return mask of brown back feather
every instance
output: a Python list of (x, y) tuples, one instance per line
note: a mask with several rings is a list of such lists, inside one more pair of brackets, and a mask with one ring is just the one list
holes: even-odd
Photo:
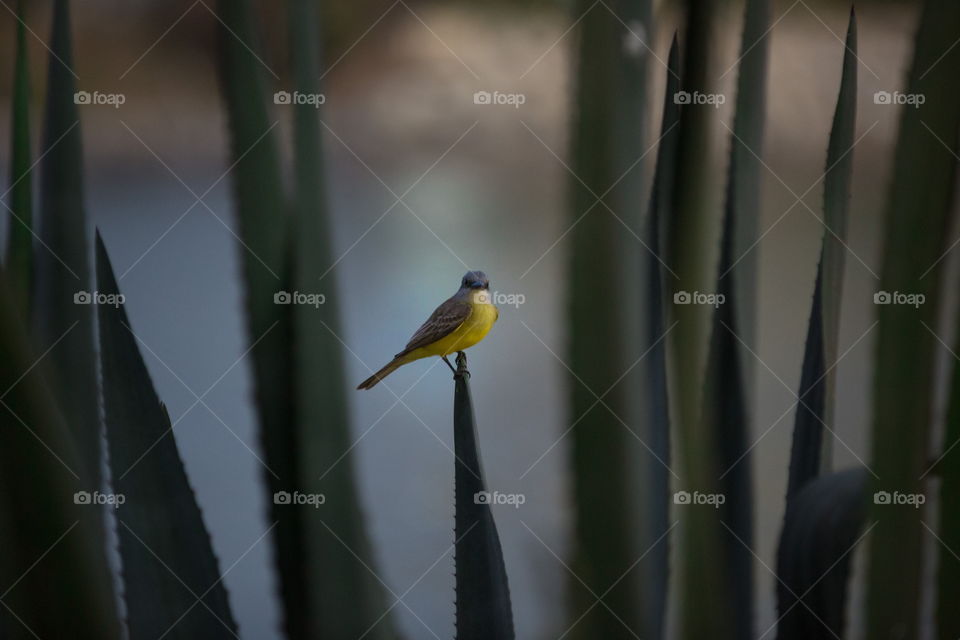
[(402, 352), (398, 353), (395, 357), (400, 357), (418, 348), (426, 346), (443, 338), (455, 330), (469, 317), (472, 307), (468, 302), (454, 298), (450, 298), (439, 306), (428, 319), (413, 335)]

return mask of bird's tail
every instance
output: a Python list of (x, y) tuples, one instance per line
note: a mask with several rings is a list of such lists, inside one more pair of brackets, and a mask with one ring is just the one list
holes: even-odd
[(406, 363), (405, 359), (401, 357), (395, 357), (393, 360), (371, 376), (362, 382), (357, 388), (359, 390), (365, 390), (370, 389), (380, 382), (384, 378), (402, 365)]

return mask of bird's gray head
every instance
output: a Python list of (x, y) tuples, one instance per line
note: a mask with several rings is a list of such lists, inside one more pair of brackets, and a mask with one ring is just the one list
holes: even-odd
[(489, 280), (483, 271), (468, 271), (464, 276), (461, 283), (461, 289), (470, 289), (489, 290)]

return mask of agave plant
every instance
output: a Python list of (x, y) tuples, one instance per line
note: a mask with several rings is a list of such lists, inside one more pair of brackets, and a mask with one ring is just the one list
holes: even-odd
[[(667, 610), (675, 610), (677, 638), (754, 638), (753, 481), (749, 473), (757, 305), (756, 280), (770, 11), (770, 0), (746, 0), (724, 198), (719, 206), (708, 193), (715, 111), (681, 96), (711, 93), (719, 8), (708, 0), (688, 0), (685, 29), (671, 43), (650, 195), (644, 194), (648, 68), (636, 45), (655, 30), (651, 2), (618, 3), (606, 13), (583, 1), (572, 144), (575, 179), (569, 198), (576, 218), (570, 273), (570, 407), (576, 417), (571, 464), (576, 521), (575, 572), (605, 604), (578, 619), (573, 633), (585, 638), (667, 637)], [(241, 634), (164, 405), (152, 384), (101, 234), (89, 243), (67, 0), (54, 0), (43, 134), (45, 152), (34, 165), (30, 145), (30, 103), (24, 2), (19, 3), (12, 107), (10, 228), (0, 279), (0, 538), (6, 552), (0, 564), (0, 635), (5, 637), (226, 638)], [(950, 452), (960, 437), (960, 357), (953, 367), (943, 448), (930, 452), (939, 310), (960, 136), (959, 48), (960, 3), (927, 0), (921, 14), (907, 90), (926, 99), (902, 114), (886, 211), (881, 291), (911, 291), (927, 300), (921, 306), (879, 305), (870, 468), (831, 469), (828, 443), (834, 412), (847, 223), (856, 135), (857, 21), (851, 10), (832, 125), (826, 141), (822, 239), (811, 301), (776, 566), (777, 636), (788, 640), (849, 636), (851, 559), (858, 546), (867, 545), (865, 631), (868, 638), (919, 638), (926, 534), (942, 542), (936, 586), (936, 634), (945, 639), (960, 635), (960, 565), (949, 551), (960, 547), (960, 465)], [(320, 117), (313, 105), (293, 105), (292, 190), (281, 179), (280, 150), (261, 69), (250, 0), (218, 2), (219, 76), (229, 122), (236, 214), (247, 247), (242, 272), (262, 449), (271, 473), (264, 476), (286, 638), (397, 638), (385, 585), (376, 578), (352, 463), (339, 457), (351, 445), (337, 295), (333, 282), (323, 281), (329, 304), (316, 308), (278, 303), (277, 293), (316, 288), (331, 261)], [(466, 357), (459, 356), (453, 391), (455, 514), (456, 638), (510, 640), (515, 636), (507, 570), (490, 505), (478, 498), (486, 489)], [(291, 88), (307, 94), (320, 91), (317, 2), (286, 0)], [(933, 475), (941, 478), (939, 525), (928, 525), (923, 509), (886, 504), (884, 492), (927, 495)], [(673, 489), (725, 496), (718, 509), (669, 503)], [(293, 506), (281, 497), (294, 492), (325, 496), (323, 511)], [(722, 297), (717, 307), (683, 304), (694, 290)], [(109, 517), (89, 497), (105, 490), (117, 499)], [(111, 567), (110, 529), (115, 529), (120, 572)], [(92, 289), (118, 304), (84, 305)], [(625, 284), (632, 286), (624, 297), (594, 295)], [(39, 184), (36, 217), (32, 189)]]

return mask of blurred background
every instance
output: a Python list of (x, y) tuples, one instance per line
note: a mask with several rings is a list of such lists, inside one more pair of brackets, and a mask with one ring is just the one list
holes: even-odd
[[(335, 261), (317, 287), (342, 315), (349, 381), (356, 384), (397, 352), (434, 307), (454, 292), (466, 267), (486, 270), (493, 290), (523, 303), (500, 305), (500, 321), (484, 343), (470, 352), (473, 389), (489, 489), (526, 497), (522, 506), (494, 506), (509, 576), (518, 638), (549, 638), (563, 633), (570, 537), (567, 429), (577, 416), (568, 415), (565, 390), (565, 279), (569, 230), (567, 149), (571, 72), (578, 17), (568, 5), (553, 2), (449, 3), (365, 0), (324, 3), (323, 119)], [(88, 214), (103, 235), (127, 299), (126, 307), (157, 389), (176, 423), (175, 436), (211, 535), (243, 638), (279, 638), (279, 613), (270, 547), (261, 539), (268, 527), (240, 288), (241, 245), (230, 200), (228, 144), (215, 70), (215, 16), (206, 2), (89, 0), (73, 8), (77, 89), (124, 95), (124, 104), (82, 106)], [(774, 3), (761, 225), (758, 365), (752, 460), (757, 492), (755, 552), (772, 566), (782, 515), (794, 401), (823, 226), (795, 198), (820, 212), (826, 144), (839, 81), (848, 4), (783, 0)], [(370, 393), (351, 392), (353, 456), (379, 574), (423, 622), (402, 606), (392, 611), (409, 638), (453, 635), (453, 436), (450, 425), (449, 371), (438, 361), (422, 361), (402, 369)], [(882, 210), (900, 107), (873, 103), (873, 93), (902, 88), (918, 12), (911, 2), (863, 2), (858, 5), (860, 74), (858, 128), (840, 346), (847, 353), (838, 366), (834, 461), (838, 467), (868, 459), (870, 364)], [(270, 3), (260, 3), (264, 70), (275, 91), (292, 90), (284, 75), (284, 17)], [(29, 15), (34, 114), (41, 114), (49, 17), (47, 3), (33, 3)], [(661, 2), (645, 55), (664, 59), (680, 17), (671, 2)], [(734, 67), (740, 36), (741, 3), (728, 3), (718, 69)], [(774, 577), (757, 562), (758, 629), (774, 622)], [(12, 64), (0, 65), (0, 129), (8, 131)], [(665, 68), (653, 63), (650, 126), (658, 122)], [(523, 105), (474, 104), (476, 91), (523, 94)], [(7, 61), (13, 54), (14, 19), (8, 9), (0, 13)], [(285, 144), (289, 144), (290, 107), (269, 105)], [(717, 165), (726, 165), (729, 133), (718, 124)], [(718, 120), (732, 126), (730, 99), (716, 111)], [(0, 171), (9, 174), (9, 144), (0, 145)], [(732, 97), (735, 69), (722, 78), (723, 90)]]

